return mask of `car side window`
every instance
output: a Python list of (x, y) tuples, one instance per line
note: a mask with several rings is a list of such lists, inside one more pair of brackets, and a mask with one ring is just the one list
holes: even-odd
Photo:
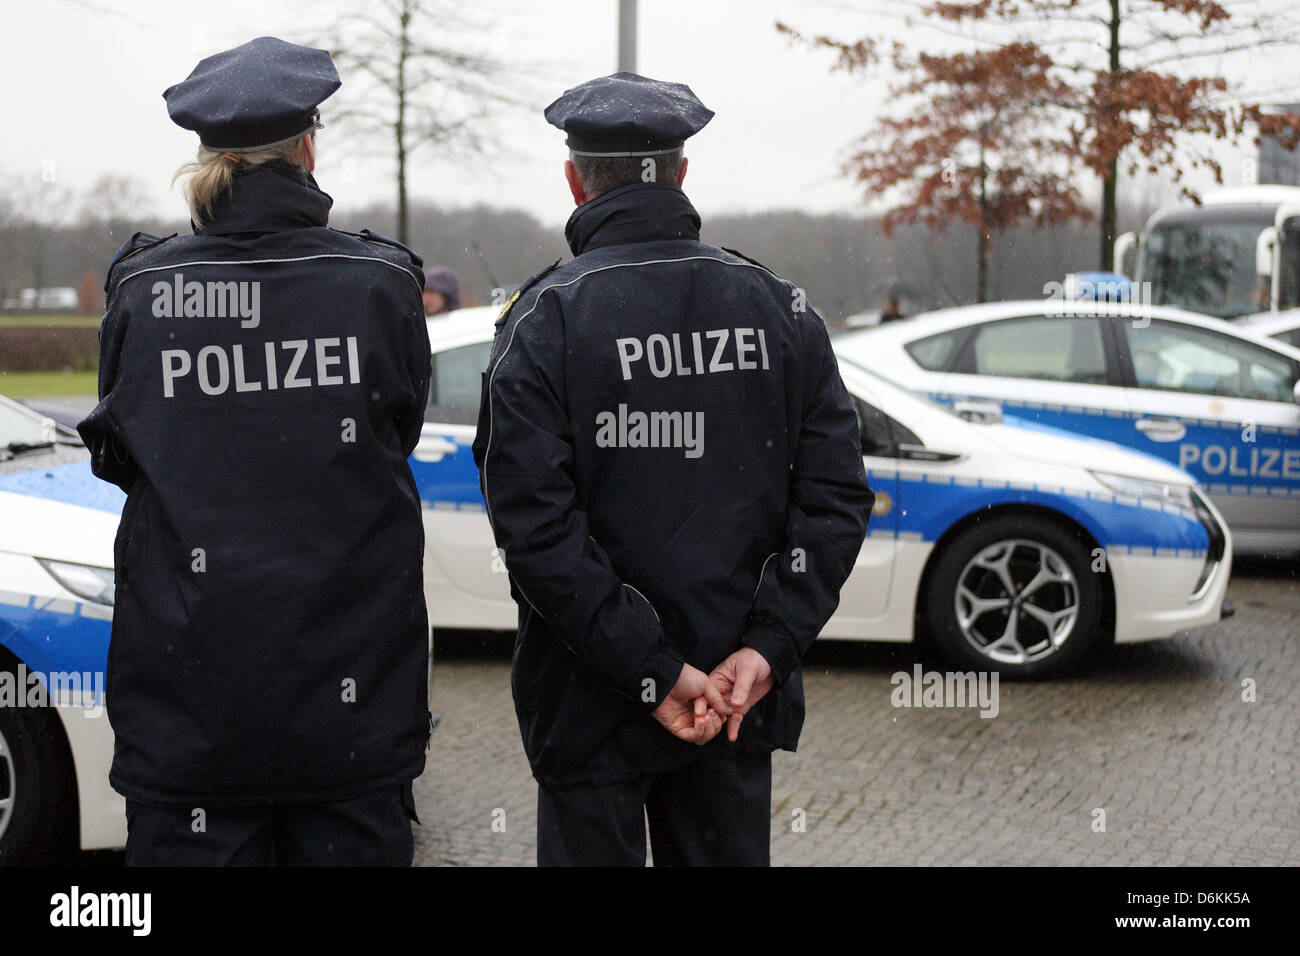
[(859, 398), (854, 398), (854, 408), (858, 419), (862, 455), (876, 457), (898, 457), (898, 447), (900, 443), (921, 446), (922, 442), (914, 433), (878, 409)]
[(963, 330), (959, 329), (922, 338), (905, 344), (904, 348), (915, 361), (926, 371), (942, 371), (947, 368)]
[(1206, 329), (1162, 321), (1154, 321), (1142, 328), (1124, 326), (1138, 388), (1171, 390), (1254, 400), (1293, 402), (1292, 390), (1296, 377), (1295, 367), (1289, 359), (1256, 345)]
[(477, 423), (481, 396), (481, 374), (486, 368), (493, 343), (483, 342), (435, 353), (432, 358), (432, 375), (430, 386), (429, 402), (426, 408), (425, 421), (446, 424), (472, 425)]
[(1096, 318), (1081, 316), (1035, 316), (994, 322), (979, 327), (957, 371), (979, 374), (1005, 376), (1087, 384), (1107, 384), (1106, 360), (1100, 323)]
[(1300, 327), (1286, 332), (1281, 333), (1275, 337), (1287, 344), (1300, 349)]

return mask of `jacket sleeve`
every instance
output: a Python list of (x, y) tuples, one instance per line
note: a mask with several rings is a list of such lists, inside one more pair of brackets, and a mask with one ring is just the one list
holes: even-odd
[(116, 383), (130, 317), (121, 307), (114, 288), (109, 296), (99, 333), (98, 405), (78, 426), (78, 432), (90, 453), (92, 470), (98, 478), (116, 484), (128, 493), (139, 469), (115, 433), (109, 410), (114, 387)]
[(421, 435), (431, 382), (431, 351), (422, 298), (417, 294), (413, 301), (405, 302), (402, 342), (405, 353), (405, 370), (408, 377), (407, 385), (413, 397), (412, 404), (400, 414), (396, 423), (404, 454), (409, 457), (413, 453)]
[(767, 559), (762, 570), (749, 622), (741, 644), (755, 648), (768, 661), (778, 685), (787, 680), (838, 605), (839, 592), (852, 569), (864, 539), (874, 496), (867, 482), (861, 454), (858, 424), (851, 398), (842, 381), (824, 324), (813, 312), (803, 330), (805, 373), (802, 417), (791, 476), (787, 510), (785, 547)]
[(493, 534), (517, 592), (553, 629), (561, 641), (611, 688), (653, 710), (676, 682), (685, 659), (666, 642), (656, 611), (643, 594), (619, 578), (604, 550), (589, 536), (587, 515), (579, 505), (573, 478), (573, 448), (564, 397), (564, 340), (558, 312), (545, 296), (521, 318), (510, 317), (500, 328), (485, 377), (475, 455)]

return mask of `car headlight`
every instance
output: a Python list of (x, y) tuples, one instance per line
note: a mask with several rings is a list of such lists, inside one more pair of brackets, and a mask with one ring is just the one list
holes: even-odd
[(1116, 494), (1135, 498), (1162, 501), (1189, 509), (1193, 509), (1192, 486), (1187, 484), (1175, 484), (1098, 471), (1090, 470), (1090, 474), (1104, 486)]
[(114, 604), (115, 592), (114, 570), (107, 568), (42, 559), (37, 559), (42, 566), (67, 590), (88, 601), (111, 606)]

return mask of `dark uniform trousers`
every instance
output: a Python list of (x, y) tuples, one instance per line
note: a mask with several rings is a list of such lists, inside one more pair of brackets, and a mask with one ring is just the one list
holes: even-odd
[(655, 866), (770, 866), (771, 753), (740, 753), (726, 740), (725, 731), (701, 749), (694, 762), (683, 768), (604, 786), (551, 789), (539, 785), (537, 846), (539, 866), (644, 866), (646, 862), (646, 819), (649, 824), (651, 850)]
[(412, 821), (417, 822), (411, 783), (370, 795), (341, 802), (306, 804), (279, 804), (256, 807), (207, 808), (199, 818), (194, 809), (158, 807), (126, 800), (128, 830), (125, 859), (128, 866), (349, 866), (409, 867), (413, 860)]

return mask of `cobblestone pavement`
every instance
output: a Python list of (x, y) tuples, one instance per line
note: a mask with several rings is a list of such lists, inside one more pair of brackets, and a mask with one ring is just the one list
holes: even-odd
[[(799, 754), (779, 753), (774, 757), (772, 860), (777, 865), (940, 864), (1271, 865), (1300, 863), (1300, 799), (1297, 795), (1297, 754), (1300, 744), (1300, 565), (1257, 562), (1239, 568), (1229, 589), (1236, 617), (1173, 639), (1112, 649), (1070, 678), (1035, 684), (1001, 683), (998, 716), (983, 720), (974, 709), (895, 709), (890, 675), (920, 662), (928, 669), (945, 669), (932, 653), (901, 646), (825, 642), (815, 647), (806, 664), (808, 714)], [(453, 646), (439, 638), (434, 676), (434, 708), (441, 716), (425, 774), (417, 783), (416, 863), (426, 865), (531, 865), (534, 861), (536, 791), (521, 748), (509, 694), (509, 635), (457, 635)], [(1257, 702), (1242, 702), (1245, 678), (1256, 683)], [(1094, 831), (1095, 810), (1105, 810), (1105, 832)], [(791, 826), (799, 809), (807, 823), (803, 833)]]

